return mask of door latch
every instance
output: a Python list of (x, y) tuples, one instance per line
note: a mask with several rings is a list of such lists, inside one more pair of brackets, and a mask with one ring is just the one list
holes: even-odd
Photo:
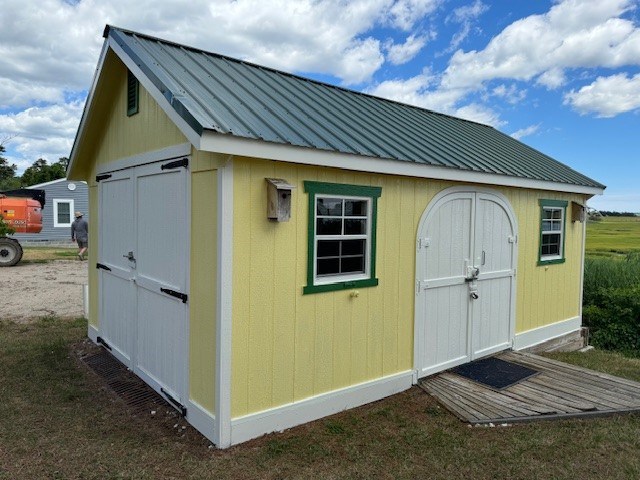
[(465, 278), (465, 282), (469, 283), (474, 281), (478, 279), (480, 272), (480, 271), (479, 267), (467, 267), (467, 275)]
[(136, 259), (135, 259), (133, 251), (130, 251), (126, 254), (122, 256), (127, 259), (134, 264), (134, 268), (136, 264)]

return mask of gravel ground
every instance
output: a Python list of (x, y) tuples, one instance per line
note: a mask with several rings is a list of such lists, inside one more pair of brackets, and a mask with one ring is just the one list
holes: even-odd
[(11, 320), (19, 322), (24, 322), (34, 318), (50, 315), (65, 317), (78, 317), (83, 316), (83, 285), (87, 283), (87, 263), (76, 260), (56, 260), (46, 263), (20, 263), (13, 267), (0, 268), (0, 320)]

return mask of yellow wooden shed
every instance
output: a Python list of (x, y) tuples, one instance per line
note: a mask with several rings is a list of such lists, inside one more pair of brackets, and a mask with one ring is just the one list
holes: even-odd
[(604, 186), (489, 126), (394, 102), (114, 27), (106, 27), (104, 46), (72, 151), (68, 179), (88, 181), (91, 221), (89, 338), (103, 346), (179, 409), (192, 425), (222, 448), (407, 390), (422, 377), (507, 349), (519, 350), (580, 335), (585, 232), (582, 214), (588, 197), (603, 193)]

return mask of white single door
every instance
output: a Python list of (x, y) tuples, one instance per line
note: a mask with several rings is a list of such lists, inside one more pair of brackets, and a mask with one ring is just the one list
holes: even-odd
[(164, 394), (176, 407), (181, 408), (187, 390), (187, 333), (188, 311), (189, 214), (187, 197), (188, 171), (183, 162), (165, 161), (130, 168), (102, 175), (99, 183), (100, 193), (100, 256), (99, 260), (100, 316), (99, 322), (100, 340), (122, 361), (156, 390)]
[(133, 251), (135, 247), (132, 170), (124, 170), (107, 175), (99, 183), (100, 208), (99, 215), (98, 268), (99, 308), (99, 339), (118, 359), (131, 368), (134, 343), (135, 288), (133, 283), (135, 275), (134, 264), (128, 260), (128, 252)]
[(136, 232), (137, 337), (136, 372), (157, 390), (161, 391), (177, 402), (184, 403), (187, 371), (187, 285), (189, 241), (187, 199), (187, 171), (184, 167), (164, 169), (166, 162), (137, 167), (135, 172), (137, 225)]
[(428, 208), (418, 231), (416, 326), (416, 356), (419, 376), (429, 375), (510, 347), (513, 335), (513, 284), (515, 260), (515, 224), (508, 205), (502, 197), (488, 193), (457, 189), (450, 193), (442, 195)]

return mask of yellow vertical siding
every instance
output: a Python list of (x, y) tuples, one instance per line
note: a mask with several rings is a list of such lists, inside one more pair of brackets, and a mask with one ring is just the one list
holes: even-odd
[[(388, 177), (251, 159), (236, 158), (234, 162), (234, 242), (232, 362), (232, 417), (237, 417), (412, 368), (413, 331), (415, 212), (416, 204), (414, 192), (417, 180)], [(378, 203), (377, 275), (380, 287), (358, 289), (359, 297), (351, 297), (352, 290), (303, 295), (302, 290), (307, 278), (307, 238), (308, 206), (303, 180), (382, 186), (382, 195)], [(271, 222), (266, 217), (266, 177), (284, 178), (297, 187), (292, 196), (292, 219), (288, 222)]]
[[(571, 201), (584, 203), (584, 197), (577, 195), (520, 189), (501, 189), (512, 205), (517, 217), (519, 229), (516, 316), (516, 334), (578, 316), (580, 311), (580, 279), (582, 264), (582, 223), (571, 221)], [(565, 263), (538, 266), (540, 242), (540, 199), (564, 200), (568, 202), (566, 213), (565, 248)]]
[[(90, 116), (87, 120), (86, 137), (82, 143), (83, 149), (78, 152), (78, 175), (85, 171), (91, 180), (95, 175), (95, 169), (100, 165), (138, 154), (139, 154), (187, 142), (186, 138), (141, 84), (139, 90), (139, 113), (127, 117), (127, 69), (112, 51), (107, 51), (102, 74), (94, 95), (94, 101)], [(93, 168), (89, 170), (85, 170), (85, 165)]]
[[(425, 208), (437, 193), (456, 183), (350, 172), (335, 169), (286, 164), (257, 159), (235, 158), (234, 163), (234, 213), (232, 375), (232, 418), (301, 400), (316, 395), (413, 368), (413, 340), (415, 289), (415, 244), (418, 225)], [(378, 204), (377, 269), (378, 287), (359, 289), (359, 297), (351, 297), (352, 290), (302, 295), (307, 278), (308, 203), (303, 184), (305, 180), (377, 186), (383, 187)], [(540, 232), (540, 199), (584, 200), (579, 196), (512, 188), (495, 187), (511, 201), (519, 226), (516, 311), (516, 331), (521, 332), (577, 316), (579, 311), (579, 290), (582, 232), (581, 225), (571, 223), (569, 208), (565, 243), (566, 263), (537, 267)], [(266, 177), (284, 178), (296, 187), (292, 199), (292, 219), (288, 222), (270, 222), (266, 217)]]
[(192, 177), (191, 186), (191, 248), (190, 271), (190, 317), (189, 340), (189, 378), (190, 398), (210, 412), (214, 413), (215, 403), (216, 333), (217, 283), (217, 242), (218, 236), (217, 227), (217, 158), (213, 155), (194, 151), (191, 164)]

